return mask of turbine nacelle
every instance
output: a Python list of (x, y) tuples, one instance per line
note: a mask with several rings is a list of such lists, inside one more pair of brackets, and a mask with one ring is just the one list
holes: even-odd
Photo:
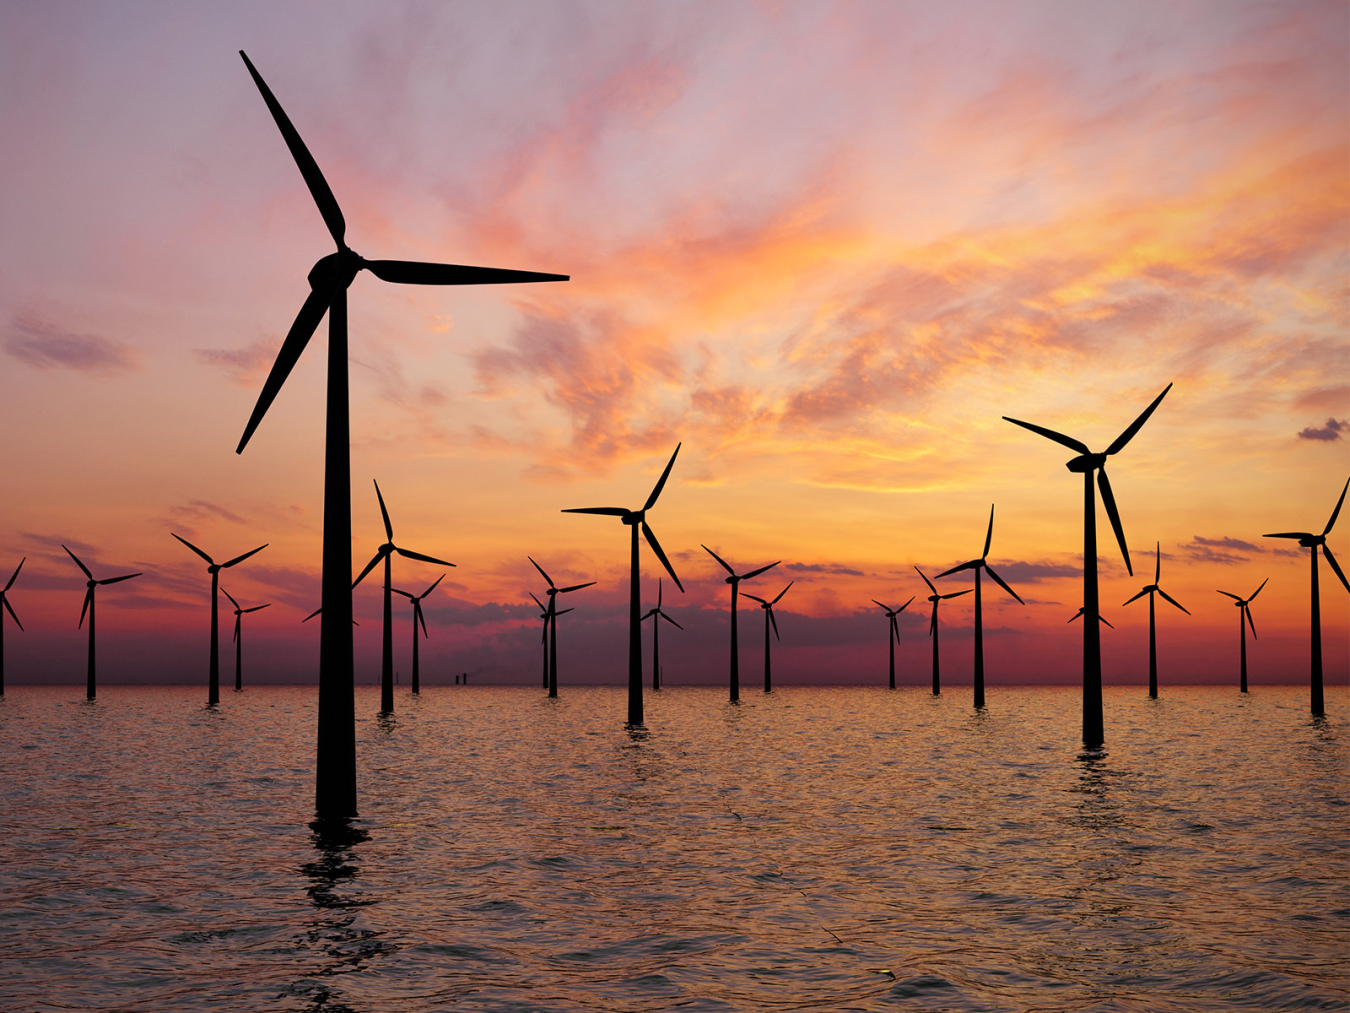
[(1103, 453), (1087, 453), (1079, 456), (1066, 463), (1067, 469), (1075, 473), (1084, 473), (1104, 467), (1107, 455)]
[(621, 523), (630, 526), (641, 524), (645, 519), (645, 510), (631, 511), (624, 514), (621, 518)]

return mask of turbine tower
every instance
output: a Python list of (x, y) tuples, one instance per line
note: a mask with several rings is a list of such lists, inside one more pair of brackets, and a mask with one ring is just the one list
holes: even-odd
[(451, 285), (565, 281), (565, 275), (401, 261), (365, 261), (345, 243), (345, 220), (333, 194), (298, 132), (246, 55), (239, 52), (272, 115), (338, 249), (315, 264), (308, 277), (311, 290), (284, 340), (236, 451), (241, 454), (326, 312), (329, 318), (327, 369), (322, 575), (322, 607), (326, 610), (321, 624), (316, 777), (316, 807), (319, 817), (343, 817), (356, 815), (354, 679), (352, 634), (350, 444), (348, 385), (347, 291), (359, 270), (366, 269), (383, 281), (402, 284)]
[(208, 705), (219, 704), (218, 609), (219, 570), (232, 567), (267, 547), (267, 543), (221, 564), (215, 564), (213, 559), (202, 550), (171, 531), (171, 535), (208, 563), (207, 571), (211, 578), (211, 604), (210, 649), (208, 692)]
[(222, 586), (221, 590), (234, 607), (235, 622), (234, 627), (233, 640), (236, 646), (235, 691), (238, 692), (242, 691), (242, 615), (254, 612), (269, 607), (270, 603), (243, 609), (236, 600)]
[(560, 588), (555, 585), (549, 576), (537, 562), (526, 556), (544, 578), (549, 585), (546, 591), (548, 602), (546, 609), (547, 627), (549, 639), (548, 650), (547, 683), (549, 698), (557, 698), (556, 616), (572, 610), (568, 609), (560, 612), (556, 609), (556, 595), (570, 593), (593, 585), (597, 582), (589, 582)]
[(5, 689), (4, 672), (4, 650), (3, 641), (4, 619), (4, 610), (8, 612), (22, 632), (24, 629), (7, 597), (9, 591), (26, 561), (25, 556), (0, 592), (0, 603), (3, 607), (0, 611), (0, 697), (4, 696)]
[(413, 638), (412, 661), (412, 678), (411, 693), (420, 695), (419, 659), (419, 646), (418, 627), (420, 623), (422, 635), (429, 638), (421, 605), (422, 601), (433, 592), (445, 575), (441, 574), (430, 587), (420, 595), (415, 596), (408, 592), (394, 588), (392, 591), (409, 599), (413, 606)]
[(884, 610), (889, 622), (888, 644), (889, 648), (889, 687), (892, 691), (896, 688), (895, 675), (895, 648), (899, 641), (897, 616), (904, 611), (915, 598), (911, 597), (906, 603), (897, 609), (893, 609), (875, 599), (871, 599)]
[(786, 593), (795, 582), (794, 580), (786, 587), (771, 601), (746, 593), (745, 596), (760, 603), (760, 607), (765, 613), (765, 632), (764, 636), (765, 644), (765, 663), (764, 692), (771, 692), (771, 674), (769, 630), (772, 622), (774, 637), (780, 639), (773, 611), (773, 607)]
[(1146, 586), (1122, 605), (1128, 605), (1147, 594), (1149, 599), (1149, 661), (1150, 669), (1149, 698), (1156, 699), (1158, 695), (1155, 613), (1155, 592), (1177, 608), (1189, 615), (1189, 611), (1160, 588), (1160, 542), (1155, 544), (1155, 579), (1153, 583)]
[(1239, 610), (1240, 650), (1240, 693), (1248, 693), (1247, 668), (1247, 656), (1245, 639), (1246, 629), (1243, 621), (1245, 616), (1246, 623), (1251, 629), (1253, 639), (1257, 638), (1254, 623), (1251, 618), (1250, 603), (1260, 592), (1268, 581), (1267, 577), (1262, 583), (1248, 598), (1244, 599), (1235, 594), (1221, 590), (1217, 592), (1235, 600), (1235, 605)]
[(935, 587), (929, 579), (915, 566), (916, 570), (933, 593), (926, 599), (932, 603), (932, 609), (929, 632), (932, 639), (932, 692), (935, 696), (940, 694), (939, 643), (938, 608), (940, 602), (970, 593), (972, 589), (968, 589), (958, 592), (942, 595), (937, 592)]
[(737, 612), (738, 585), (741, 581), (750, 579), (780, 564), (780, 560), (738, 576), (731, 567), (718, 555), (704, 545), (702, 547), (729, 573), (725, 582), (731, 586), (730, 607), (730, 627), (731, 635), (730, 658), (730, 700), (736, 703), (739, 699), (738, 633)]
[(661, 681), (659, 659), (659, 620), (663, 619), (682, 630), (682, 626), (662, 610), (662, 582), (658, 578), (658, 602), (656, 606), (641, 617), (643, 621), (649, 618), (653, 618), (653, 663), (652, 686), (653, 690), (659, 690)]
[(85, 575), (87, 579), (87, 587), (78, 628), (83, 625), (87, 613), (89, 624), (88, 659), (87, 672), (87, 699), (93, 701), (96, 697), (95, 632), (95, 591), (97, 586), (113, 584), (140, 576), (140, 572), (99, 580), (94, 579), (91, 572), (67, 546), (62, 547)]

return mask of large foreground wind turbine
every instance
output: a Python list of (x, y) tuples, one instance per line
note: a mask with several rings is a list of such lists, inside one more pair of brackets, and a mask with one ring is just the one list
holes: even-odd
[(985, 707), (984, 680), (984, 658), (982, 636), (982, 611), (980, 570), (985, 570), (996, 583), (1021, 604), (1026, 604), (986, 562), (991, 545), (994, 514), (994, 505), (992, 505), (982, 556), (957, 566), (937, 575), (937, 579), (968, 569), (974, 569), (974, 707), (979, 708)]
[(429, 637), (422, 608), (421, 602), (434, 591), (445, 575), (443, 574), (420, 595), (415, 596), (408, 592), (394, 588), (392, 592), (408, 598), (413, 606), (413, 638), (412, 661), (412, 678), (411, 693), (420, 695), (419, 657), (419, 644), (418, 627), (420, 623), (422, 635)]
[(329, 318), (326, 413), (321, 626), (316, 778), (316, 808), (320, 817), (356, 815), (356, 800), (351, 569), (350, 435), (348, 393), (347, 289), (362, 268), (387, 282), (430, 285), (490, 284), (568, 280), (566, 275), (402, 261), (365, 261), (345, 243), (345, 220), (333, 194), (298, 132), (246, 55), (240, 52), (288, 147), (338, 249), (316, 263), (309, 275), (310, 293), (285, 338), (236, 451), (241, 453), (293, 368), (326, 312)]
[[(1082, 442), (1049, 429), (1005, 416), (1006, 420), (1036, 433), (1075, 451), (1079, 455), (1065, 464), (1069, 471), (1084, 474), (1084, 548), (1083, 555), (1084, 593), (1083, 610), (1092, 615), (1100, 616), (1097, 571), (1096, 511), (1093, 472), (1097, 472), (1102, 499), (1129, 573), (1132, 568), (1121, 522), (1105, 467), (1107, 458), (1123, 449), (1152, 414), (1171, 388), (1170, 383), (1147, 408), (1101, 453), (1094, 453)], [(1083, 737), (1086, 744), (1097, 745), (1104, 741), (1104, 723), (1102, 699), (1100, 629), (1097, 623), (1085, 622), (1083, 637)]]
[(590, 582), (558, 588), (549, 576), (537, 562), (526, 556), (544, 578), (548, 585), (546, 592), (548, 603), (546, 609), (548, 640), (548, 660), (546, 685), (548, 689), (548, 697), (557, 698), (557, 663), (556, 640), (556, 617), (572, 609), (558, 611), (556, 607), (556, 596), (593, 586), (596, 582)]
[(765, 611), (764, 656), (764, 692), (771, 692), (771, 671), (769, 630), (772, 623), (774, 637), (780, 639), (773, 611), (773, 607), (786, 593), (795, 582), (795, 579), (786, 587), (771, 601), (745, 592), (745, 596), (760, 603), (760, 608)]
[(1127, 605), (1147, 594), (1149, 599), (1149, 659), (1150, 671), (1149, 694), (1150, 698), (1157, 699), (1158, 693), (1155, 616), (1155, 606), (1154, 593), (1161, 595), (1164, 599), (1190, 616), (1189, 611), (1160, 588), (1160, 543), (1156, 543), (1155, 578), (1153, 583), (1146, 586), (1123, 604)]
[(898, 626), (896, 617), (905, 610), (914, 599), (912, 596), (905, 604), (896, 609), (892, 609), (879, 601), (871, 599), (884, 610), (889, 622), (888, 644), (889, 648), (889, 687), (892, 691), (896, 688), (895, 675), (895, 648), (899, 641)]
[(25, 556), (0, 592), (0, 604), (3, 608), (0, 612), (0, 697), (3, 697), (5, 689), (4, 674), (4, 650), (3, 643), (4, 611), (8, 611), (21, 631), (24, 629), (9, 601), (7, 596), (26, 560)]
[[(1240, 651), (1240, 692), (1244, 693), (1248, 692), (1247, 675), (1247, 662), (1245, 638), (1246, 628), (1250, 626), (1253, 638), (1257, 638), (1254, 623), (1251, 617), (1250, 604), (1268, 582), (1267, 577), (1262, 583), (1248, 598), (1244, 599), (1235, 594), (1221, 590), (1217, 592), (1233, 599), (1239, 611)], [(1243, 621), (1245, 617), (1246, 626)]]
[(81, 614), (79, 626), (83, 625), (87, 613), (89, 624), (88, 658), (87, 673), (87, 700), (94, 700), (96, 696), (95, 635), (95, 591), (97, 586), (113, 584), (140, 576), (140, 572), (99, 580), (94, 579), (91, 572), (68, 547), (61, 545), (87, 578), (87, 589)]
[(682, 444), (679, 443), (642, 508), (636, 511), (619, 507), (573, 508), (561, 511), (620, 517), (622, 523), (631, 527), (630, 551), (629, 684), (627, 724), (640, 725), (644, 720), (641, 672), (641, 605), (638, 528), (678, 588), (684, 592), (679, 579), (645, 518), (647, 512), (653, 508), (668, 478)]
[(1350, 485), (1349, 478), (1321, 535), (1307, 532), (1289, 532), (1263, 535), (1267, 537), (1297, 539), (1300, 546), (1311, 549), (1311, 643), (1310, 670), (1311, 710), (1314, 715), (1324, 715), (1322, 655), (1318, 561), (1318, 551), (1319, 547), (1343, 585), (1350, 592), (1350, 585), (1325, 540), (1336, 520)]
[(661, 609), (662, 601), (662, 582), (658, 578), (658, 601), (656, 606), (640, 618), (644, 621), (649, 618), (653, 618), (653, 665), (652, 686), (653, 690), (659, 690), (661, 681), (659, 658), (659, 622), (663, 619), (682, 630), (682, 626)]
[(270, 603), (246, 608), (241, 607), (238, 602), (222, 587), (221, 590), (234, 607), (235, 624), (234, 625), (233, 640), (236, 646), (235, 688), (236, 692), (242, 691), (242, 615), (258, 611), (270, 606)]
[(730, 607), (730, 699), (733, 703), (739, 700), (738, 634), (737, 611), (738, 586), (741, 581), (750, 579), (780, 564), (780, 560), (738, 576), (731, 567), (718, 555), (704, 545), (702, 546), (729, 574), (725, 582), (731, 586)]
[(932, 695), (940, 695), (939, 640), (938, 608), (941, 601), (958, 597), (971, 592), (972, 589), (946, 594), (939, 594), (930, 580), (915, 566), (916, 570), (927, 585), (932, 593), (927, 599), (932, 605), (929, 634), (932, 638)]
[(171, 531), (171, 535), (208, 563), (208, 572), (211, 578), (211, 609), (208, 705), (219, 704), (218, 612), (218, 602), (219, 570), (232, 567), (267, 547), (267, 543), (221, 564), (215, 564), (213, 559), (202, 550)]

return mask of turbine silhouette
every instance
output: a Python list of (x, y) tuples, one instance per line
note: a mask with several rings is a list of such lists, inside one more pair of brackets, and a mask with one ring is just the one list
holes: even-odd
[(914, 599), (913, 597), (897, 609), (893, 609), (875, 599), (871, 599), (884, 610), (889, 621), (888, 643), (889, 651), (889, 687), (892, 691), (896, 688), (895, 675), (895, 648), (899, 641), (897, 616), (905, 610)]
[(642, 508), (636, 511), (621, 507), (572, 508), (561, 511), (619, 517), (622, 523), (631, 528), (630, 549), (629, 670), (628, 714), (626, 723), (631, 726), (642, 725), (644, 720), (641, 672), (641, 603), (638, 531), (640, 526), (643, 536), (679, 589), (684, 592), (679, 579), (646, 520), (646, 513), (653, 508), (668, 478), (683, 443), (679, 443)]
[(24, 629), (7, 597), (9, 591), (15, 582), (26, 560), (25, 556), (0, 592), (0, 618), (0, 697), (4, 696), (5, 689), (4, 672), (4, 643), (3, 639), (4, 625), (4, 610), (8, 612), (22, 632)]
[(549, 636), (547, 678), (548, 697), (557, 698), (556, 617), (562, 613), (556, 610), (556, 598), (558, 594), (570, 593), (594, 585), (594, 581), (560, 588), (555, 585), (549, 576), (537, 562), (526, 556), (544, 578), (549, 586), (546, 592), (548, 604), (545, 610), (548, 618), (547, 627)]
[[(1147, 408), (1101, 453), (1094, 453), (1082, 442), (1049, 429), (1005, 416), (1005, 420), (1034, 432), (1075, 451), (1079, 455), (1065, 464), (1069, 471), (1084, 475), (1084, 597), (1083, 610), (1100, 617), (1097, 570), (1096, 512), (1093, 473), (1097, 472), (1102, 499), (1129, 573), (1133, 573), (1122, 525), (1105, 468), (1106, 459), (1124, 448), (1154, 411), (1171, 388), (1170, 383)], [(1100, 629), (1096, 623), (1085, 623), (1083, 641), (1083, 737), (1086, 744), (1099, 745), (1104, 739), (1104, 720), (1102, 703)]]
[(89, 624), (89, 633), (87, 679), (87, 699), (93, 701), (96, 697), (95, 630), (95, 591), (97, 586), (113, 584), (140, 576), (140, 572), (99, 580), (94, 579), (91, 572), (67, 546), (62, 547), (85, 575), (87, 579), (87, 588), (78, 628), (82, 627), (87, 613)]
[[(543, 646), (542, 679), (542, 687), (547, 689), (549, 685), (549, 661), (550, 657), (549, 640), (550, 621), (553, 615), (550, 611), (548, 606), (544, 605), (532, 592), (527, 592), (541, 609), (542, 631), (541, 639)], [(570, 608), (558, 611), (558, 615), (566, 614), (574, 609)]]
[(932, 659), (932, 695), (940, 695), (939, 643), (938, 608), (940, 601), (955, 598), (971, 592), (972, 588), (958, 592), (942, 595), (938, 593), (934, 585), (916, 566), (916, 570), (933, 593), (926, 599), (932, 603), (932, 609), (929, 632), (933, 642)]
[(429, 638), (421, 605), (422, 600), (432, 593), (445, 575), (443, 573), (423, 594), (415, 596), (408, 592), (394, 588), (392, 592), (408, 598), (413, 606), (412, 690), (412, 694), (420, 694), (418, 627), (420, 623), (422, 635)]
[(1160, 542), (1155, 544), (1155, 579), (1153, 583), (1146, 586), (1122, 605), (1127, 605), (1148, 594), (1149, 602), (1149, 660), (1150, 670), (1149, 693), (1150, 698), (1157, 699), (1158, 693), (1155, 616), (1155, 605), (1154, 596), (1155, 592), (1177, 608), (1189, 615), (1189, 611), (1160, 588)]
[(724, 560), (705, 545), (702, 546), (728, 573), (726, 583), (731, 586), (730, 613), (731, 644), (730, 651), (730, 700), (736, 703), (739, 699), (738, 633), (737, 612), (738, 585), (741, 581), (750, 579), (780, 564), (780, 560), (738, 576)]
[[(311, 619), (321, 614), (323, 610), (322, 607), (320, 607), (301, 620), (302, 623), (307, 622)], [(352, 626), (359, 626), (359, 622), (354, 619), (350, 622)]]
[(659, 660), (659, 620), (663, 619), (683, 631), (683, 627), (664, 612), (661, 607), (662, 601), (662, 583), (659, 577), (658, 582), (658, 604), (641, 617), (642, 622), (649, 618), (653, 618), (653, 665), (652, 686), (653, 690), (659, 690), (661, 682)]
[(202, 550), (171, 531), (171, 535), (208, 563), (207, 571), (211, 577), (211, 609), (208, 705), (219, 704), (218, 612), (218, 601), (219, 571), (236, 565), (266, 547), (267, 543), (221, 564), (216, 564), (212, 558)]
[(377, 482), (374, 482), (387, 540), (378, 548), (376, 553), (351, 585), (353, 590), (382, 559), (384, 564), (382, 661), (381, 678), (381, 712), (390, 713), (394, 710), (393, 689), (392, 602), (392, 584), (391, 561), (393, 553), (412, 559), (447, 566), (456, 565), (440, 559), (399, 547), (394, 544), (392, 525)]
[(402, 261), (365, 261), (345, 243), (345, 220), (333, 194), (303, 140), (247, 56), (241, 51), (242, 57), (290, 151), (338, 250), (320, 260), (309, 273), (310, 292), (287, 334), (236, 450), (241, 453), (327, 312), (330, 321), (327, 366), (322, 606), (326, 609), (320, 637), (320, 678), (316, 776), (316, 807), (321, 817), (356, 815), (354, 680), (352, 635), (350, 445), (348, 394), (347, 291), (359, 270), (367, 269), (383, 282), (431, 285), (493, 284), (568, 280), (563, 275)]
[(235, 691), (238, 692), (242, 690), (242, 615), (254, 612), (269, 607), (270, 603), (243, 609), (236, 600), (222, 586), (221, 590), (234, 607), (235, 622), (234, 627), (233, 640), (236, 646)]
[(968, 569), (974, 569), (974, 707), (981, 708), (985, 707), (984, 679), (984, 660), (982, 636), (982, 611), (980, 570), (985, 570), (996, 583), (1021, 604), (1026, 604), (986, 562), (991, 545), (994, 513), (994, 505), (992, 505), (982, 556), (952, 568), (937, 575), (937, 579)]
[[(1080, 607), (1076, 613), (1066, 623), (1071, 623), (1084, 615), (1084, 608)], [(1110, 628), (1114, 629), (1114, 626), (1107, 620), (1099, 615), (1098, 616), (1099, 622), (1104, 624)]]
[(780, 639), (773, 611), (773, 607), (786, 593), (795, 582), (795, 579), (786, 587), (771, 601), (746, 593), (744, 596), (759, 602), (761, 608), (765, 613), (765, 681), (764, 690), (767, 693), (771, 691), (770, 641), (768, 636), (771, 622), (775, 638)]
[(1346, 590), (1350, 592), (1350, 584), (1326, 542), (1326, 538), (1333, 527), (1350, 486), (1349, 478), (1321, 535), (1305, 532), (1288, 532), (1263, 535), (1265, 537), (1298, 539), (1299, 545), (1311, 550), (1310, 704), (1312, 714), (1324, 715), (1322, 654), (1318, 554), (1319, 547)]
[(1254, 623), (1251, 618), (1250, 603), (1260, 592), (1268, 581), (1267, 577), (1262, 583), (1248, 598), (1244, 599), (1235, 594), (1221, 590), (1217, 592), (1235, 600), (1235, 605), (1239, 610), (1240, 650), (1240, 692), (1248, 693), (1246, 644), (1245, 641), (1246, 628), (1243, 621), (1245, 616), (1246, 624), (1250, 626), (1253, 638), (1257, 638)]

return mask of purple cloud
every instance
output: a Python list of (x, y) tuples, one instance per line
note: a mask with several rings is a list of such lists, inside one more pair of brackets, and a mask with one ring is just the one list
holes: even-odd
[(1350, 421), (1338, 420), (1333, 417), (1329, 417), (1325, 425), (1319, 428), (1311, 427), (1306, 427), (1298, 433), (1299, 438), (1318, 441), (1332, 441), (1340, 439), (1343, 432), (1350, 431)]
[(138, 364), (137, 353), (130, 346), (96, 335), (73, 333), (32, 317), (19, 316), (12, 319), (4, 344), (5, 351), (21, 361), (41, 369), (63, 368), (86, 372), (105, 374), (134, 370)]

